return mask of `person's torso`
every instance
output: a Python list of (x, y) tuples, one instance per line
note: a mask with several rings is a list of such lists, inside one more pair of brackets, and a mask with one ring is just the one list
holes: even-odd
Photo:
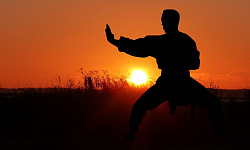
[(187, 62), (190, 56), (190, 50), (192, 49), (191, 44), (192, 46), (192, 39), (187, 35), (183, 33), (179, 32), (177, 34), (173, 36), (173, 35), (164, 34), (159, 36), (152, 36), (152, 41), (153, 45), (151, 48), (153, 52), (152, 53), (152, 57), (156, 58), (157, 64), (158, 64), (158, 68), (164, 70), (168, 70), (168, 73), (179, 71), (181, 72), (189, 70), (187, 66)]

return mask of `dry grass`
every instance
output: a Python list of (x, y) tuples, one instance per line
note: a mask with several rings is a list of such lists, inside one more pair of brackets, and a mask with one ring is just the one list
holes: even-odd
[[(147, 149), (151, 146), (154, 149), (210, 149), (214, 148), (218, 149), (231, 147), (239, 149), (242, 145), (249, 148), (249, 127), (250, 123), (249, 119), (249, 103), (223, 103), (226, 125), (226, 131), (230, 134), (226, 142), (216, 140), (209, 129), (208, 118), (203, 110), (197, 109), (195, 118), (190, 118), (190, 107), (182, 107), (178, 108), (174, 116), (168, 115), (169, 107), (164, 103), (155, 110), (148, 113), (144, 120), (135, 142), (133, 144), (129, 143), (125, 143), (122, 139), (128, 129), (128, 118), (133, 104), (143, 92), (149, 88), (153, 83), (140, 86), (136, 86), (129, 83), (123, 75), (119, 77), (110, 75), (105, 71), (85, 71), (80, 69), (81, 81), (70, 79), (64, 82), (59, 75), (48, 88), (33, 88), (15, 89), (10, 92), (0, 93), (0, 116), (1, 120), (0, 127), (0, 149), (18, 149), (22, 148), (43, 149), (59, 148), (64, 149)], [(215, 87), (212, 92), (220, 91), (213, 83), (210, 87)], [(249, 91), (246, 95), (249, 95)]]

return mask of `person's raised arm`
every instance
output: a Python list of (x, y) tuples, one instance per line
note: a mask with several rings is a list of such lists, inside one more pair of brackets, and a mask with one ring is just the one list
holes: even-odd
[(112, 34), (111, 30), (108, 24), (106, 24), (106, 30), (105, 28), (106, 35), (108, 42), (109, 42), (115, 46), (118, 47), (119, 45), (119, 40), (117, 40), (114, 38), (114, 34)]
[(150, 42), (149, 37), (143, 38), (141, 38), (134, 40), (121, 36), (120, 35), (120, 39), (118, 40), (114, 38), (114, 34), (112, 33), (110, 28), (108, 24), (107, 24), (105, 29), (107, 40), (112, 44), (117, 47), (120, 52), (124, 52), (132, 56), (139, 57), (145, 57), (149, 56), (148, 49), (149, 48), (148, 46)]

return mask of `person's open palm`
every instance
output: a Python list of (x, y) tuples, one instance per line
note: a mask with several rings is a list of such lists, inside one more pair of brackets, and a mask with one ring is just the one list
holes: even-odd
[(106, 24), (106, 29), (105, 29), (107, 40), (112, 44), (113, 44), (114, 38), (114, 34), (112, 34), (111, 30), (108, 24)]

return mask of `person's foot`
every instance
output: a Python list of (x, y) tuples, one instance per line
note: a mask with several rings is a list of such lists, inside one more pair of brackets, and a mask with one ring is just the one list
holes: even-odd
[(130, 142), (134, 141), (135, 135), (136, 134), (133, 134), (130, 132), (123, 138), (127, 141), (132, 141)]
[(127, 135), (126, 135), (124, 139), (127, 141), (134, 141), (135, 136), (137, 131), (137, 128), (133, 128), (135, 129), (131, 129)]

